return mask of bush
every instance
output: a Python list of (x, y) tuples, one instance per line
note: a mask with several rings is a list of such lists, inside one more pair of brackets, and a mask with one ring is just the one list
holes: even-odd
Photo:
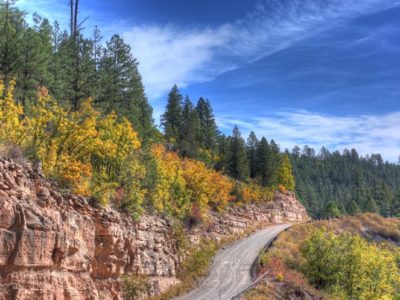
[(375, 244), (369, 244), (358, 235), (343, 234), (337, 235), (322, 229), (315, 231), (309, 239), (305, 241), (302, 247), (302, 253), (305, 259), (304, 271), (310, 282), (319, 288), (323, 288), (339, 296), (343, 296), (347, 299), (381, 299), (386, 298), (391, 299), (400, 293), (400, 270), (397, 263), (397, 256), (392, 252), (382, 247)]
[(131, 275), (127, 276), (124, 276), (120, 279), (122, 279), (122, 288), (123, 296), (124, 300), (135, 300), (139, 298), (141, 296), (149, 296), (150, 294), (151, 285), (150, 285), (148, 277), (144, 275)]

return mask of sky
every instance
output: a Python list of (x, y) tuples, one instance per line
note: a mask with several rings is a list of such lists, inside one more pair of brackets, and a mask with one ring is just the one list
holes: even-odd
[[(173, 84), (177, 84), (183, 94), (188, 94), (195, 103), (201, 95), (211, 101), (220, 131), (228, 133), (236, 123), (245, 138), (252, 129), (259, 137), (264, 136), (278, 142), (282, 148), (291, 149), (294, 145), (320, 147), (325, 146), (332, 150), (342, 150), (346, 148), (356, 148), (360, 154), (381, 153), (385, 159), (396, 163), (400, 154), (400, 0), (160, 0), (81, 0), (80, 17), (89, 17), (85, 25), (88, 35), (97, 24), (106, 39), (116, 33), (120, 34), (132, 48), (133, 54), (140, 62), (139, 69), (142, 75), (148, 98), (154, 109), (154, 114), (157, 124), (165, 106), (167, 95)], [(17, 5), (31, 14), (35, 11), (51, 20), (57, 19), (64, 27), (68, 25), (68, 0), (19, 0)]]

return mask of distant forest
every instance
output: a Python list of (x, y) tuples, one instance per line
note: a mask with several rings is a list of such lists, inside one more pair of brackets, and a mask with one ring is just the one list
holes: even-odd
[[(78, 1), (71, 1), (70, 26), (67, 30), (35, 14), (31, 26), (26, 20), (26, 14), (18, 9), (12, 0), (0, 1), (0, 136), (2, 144), (13, 143), (21, 146), (29, 157), (43, 160), (46, 174), (57, 179), (67, 188), (101, 199), (102, 204), (112, 202), (116, 190), (125, 189), (125, 199), (119, 205), (137, 213), (145, 207), (183, 216), (193, 216), (200, 207), (222, 208), (229, 202), (267, 201), (271, 199), (271, 190), (295, 191), (313, 217), (320, 218), (367, 211), (378, 212), (385, 216), (400, 214), (400, 167), (383, 161), (379, 154), (361, 158), (355, 150), (331, 153), (323, 148), (318, 156), (313, 149), (306, 147), (301, 151), (297, 146), (292, 152), (282, 151), (276, 141), (257, 137), (252, 131), (247, 139), (243, 138), (238, 127), (234, 127), (231, 135), (227, 136), (218, 130), (210, 101), (202, 97), (194, 103), (189, 96), (182, 95), (176, 85), (172, 86), (161, 122), (162, 132), (155, 125), (138, 67), (139, 63), (133, 56), (131, 47), (117, 34), (105, 42), (97, 26), (90, 37), (83, 36), (82, 29), (84, 23), (79, 20)], [(195, 174), (207, 176), (209, 185), (215, 185), (212, 194), (199, 177), (193, 182)], [(225, 199), (223, 204), (215, 204), (217, 195)], [(158, 144), (164, 144), (165, 150), (159, 149)], [(199, 197), (203, 202), (195, 203)], [(204, 194), (198, 191), (204, 187)]]
[(305, 146), (301, 151), (299, 147), (294, 148), (290, 155), (296, 180), (296, 191), (298, 196), (302, 201), (311, 215), (316, 218), (322, 218), (336, 216), (342, 214), (355, 214), (359, 212), (375, 212), (387, 216), (400, 216), (400, 166), (397, 164), (385, 162), (380, 154), (374, 154), (361, 157), (355, 149), (345, 150), (341, 153), (337, 151), (329, 152), (326, 148), (322, 148), (318, 154), (312, 148)]

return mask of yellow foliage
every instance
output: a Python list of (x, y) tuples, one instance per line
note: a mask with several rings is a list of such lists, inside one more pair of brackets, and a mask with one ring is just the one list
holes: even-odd
[[(146, 199), (159, 212), (171, 213), (179, 217), (190, 217), (196, 220), (204, 219), (209, 209), (223, 210), (230, 201), (237, 200), (232, 194), (235, 184), (231, 179), (212, 169), (202, 162), (189, 159), (181, 159), (176, 152), (167, 151), (163, 145), (153, 145), (150, 154), (143, 155), (137, 133), (126, 118), (122, 118), (113, 112), (103, 117), (93, 106), (91, 98), (84, 102), (77, 110), (70, 111), (61, 106), (49, 96), (46, 88), (41, 88), (37, 94), (37, 99), (27, 112), (13, 98), (15, 82), (11, 81), (7, 87), (0, 81), (0, 141), (18, 145), (32, 158), (41, 160), (44, 174), (52, 177), (74, 193), (97, 198), (105, 206), (111, 198), (118, 205), (135, 214), (140, 212)], [(246, 203), (272, 199), (272, 190), (253, 184), (242, 184), (241, 188), (242, 198)], [(200, 152), (206, 161), (213, 161), (212, 154), (207, 150)]]
[(281, 164), (278, 170), (278, 182), (279, 182), (281, 186), (282, 192), (289, 190), (293, 191), (295, 187), (295, 182), (294, 177), (292, 171), (292, 167), (289, 156), (285, 153), (282, 158)]
[(24, 133), (22, 129), (22, 120), (23, 110), (22, 106), (15, 103), (13, 98), (13, 94), (15, 86), (15, 82), (13, 79), (9, 84), (7, 89), (2, 81), (0, 81), (0, 139), (8, 143), (19, 144), (23, 138)]
[(138, 203), (142, 203), (145, 192), (139, 185), (145, 173), (137, 155), (140, 144), (137, 133), (132, 127), (131, 123), (124, 118), (120, 121), (116, 114), (112, 113), (101, 119), (100, 113), (93, 107), (91, 98), (87, 100), (75, 111), (67, 111), (49, 96), (47, 92), (40, 90), (38, 94), (38, 99), (29, 111), (29, 116), (25, 116), (23, 107), (17, 104), (13, 98), (13, 93), (15, 82), (11, 81), (7, 89), (0, 81), (0, 141), (16, 144), (25, 149), (30, 156), (41, 161), (44, 173), (56, 179), (65, 186), (70, 188), (72, 192), (84, 195), (94, 195), (102, 199), (104, 204), (112, 197), (117, 187), (122, 186), (126, 189), (125, 197)]
[(206, 167), (204, 163), (189, 159), (182, 160), (175, 152), (167, 151), (163, 145), (155, 145), (152, 150), (157, 166), (157, 183), (152, 196), (153, 206), (160, 211), (168, 211), (173, 212), (179, 216), (187, 215), (197, 219), (203, 219), (210, 206), (216, 209), (223, 209), (232, 198), (231, 193), (233, 186), (233, 182), (222, 174)]
[(241, 196), (242, 201), (247, 203), (251, 202), (252, 203), (258, 203), (272, 200), (274, 195), (274, 188), (268, 187), (263, 187), (257, 184), (253, 183), (249, 183), (247, 184), (240, 184), (239, 188), (239, 192)]
[(367, 242), (358, 235), (345, 234), (337, 235), (324, 229), (314, 231), (309, 239), (305, 241), (302, 248), (302, 252), (306, 261), (304, 268), (305, 272), (311, 283), (320, 288), (324, 288), (344, 299), (382, 299), (387, 298), (391, 299), (399, 291), (400, 285), (400, 270), (397, 264), (397, 254), (378, 244), (371, 244)]

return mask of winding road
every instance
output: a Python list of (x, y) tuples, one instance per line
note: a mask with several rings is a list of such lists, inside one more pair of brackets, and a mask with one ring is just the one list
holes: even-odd
[(218, 252), (213, 261), (208, 277), (195, 289), (186, 295), (174, 299), (177, 300), (229, 300), (251, 284), (250, 268), (257, 257), (262, 248), (273, 239), (281, 232), (290, 226), (288, 223), (281, 225), (274, 225), (258, 231), (248, 237), (238, 241), (226, 247)]

